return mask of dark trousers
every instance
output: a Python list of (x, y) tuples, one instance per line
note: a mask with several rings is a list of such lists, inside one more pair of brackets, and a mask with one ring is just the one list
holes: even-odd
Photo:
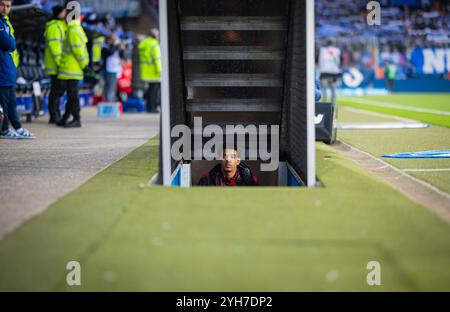
[(4, 115), (4, 120), (1, 131), (7, 131), (9, 127), (9, 123), (10, 121), (15, 130), (22, 128), (19, 115), (16, 108), (16, 96), (14, 87), (0, 87), (0, 104), (3, 109)]
[(156, 112), (158, 106), (160, 106), (161, 98), (160, 83), (149, 83), (149, 84), (146, 95), (147, 109), (150, 112)]
[(64, 92), (67, 91), (67, 103), (66, 103), (64, 115), (62, 116), (62, 120), (67, 121), (72, 114), (74, 120), (80, 120), (80, 109), (78, 80), (60, 80), (62, 87), (57, 90), (55, 96), (59, 98), (64, 95)]
[(329, 101), (328, 100), (328, 90), (332, 91), (331, 92), (331, 97), (330, 101), (334, 104), (336, 103), (336, 97), (337, 79), (338, 75), (328, 74), (322, 74), (320, 78), (320, 82), (322, 87), (322, 100), (325, 102)]
[(390, 92), (393, 92), (394, 90), (394, 79), (387, 79), (387, 87)]
[(116, 100), (117, 80), (117, 74), (115, 73), (110, 73), (106, 72), (104, 78), (105, 76), (105, 97), (106, 101), (111, 102), (115, 101)]
[(57, 121), (61, 118), (60, 105), (61, 92), (63, 93), (65, 92), (60, 90), (64, 90), (64, 84), (63, 80), (58, 79), (56, 75), (52, 75), (51, 78), (51, 88), (49, 96), (49, 104), (48, 108), (49, 110), (50, 120)]

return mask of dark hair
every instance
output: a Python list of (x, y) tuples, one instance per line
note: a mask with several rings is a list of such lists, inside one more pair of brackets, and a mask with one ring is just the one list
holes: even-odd
[(64, 11), (65, 7), (58, 5), (57, 5), (52, 8), (52, 19), (56, 19), (61, 12)]

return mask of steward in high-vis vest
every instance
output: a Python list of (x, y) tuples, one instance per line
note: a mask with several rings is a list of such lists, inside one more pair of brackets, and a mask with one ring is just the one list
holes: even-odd
[(59, 95), (64, 88), (62, 81), (58, 79), (58, 71), (61, 64), (62, 51), (65, 40), (67, 28), (67, 25), (65, 21), (66, 12), (64, 7), (60, 6), (55, 6), (53, 9), (53, 17), (47, 22), (44, 35), (46, 43), (45, 54), (45, 68), (47, 73), (51, 78), (51, 88), (49, 96), (49, 112), (50, 118), (49, 123), (53, 123), (55, 124), (59, 122), (61, 117), (60, 108), (60, 97)]
[[(68, 27), (61, 60), (61, 63), (58, 74), (58, 79), (63, 80), (67, 91), (67, 102), (65, 112), (59, 123), (56, 125), (70, 128), (81, 127), (80, 114), (79, 91), (78, 83), (84, 78), (84, 71), (89, 63), (89, 56), (86, 44), (87, 44), (88, 40), (79, 19), (76, 20), (68, 21)], [(67, 122), (71, 115), (73, 116), (73, 120), (67, 124)]]
[(144, 40), (139, 44), (140, 58), (141, 79), (147, 82), (159, 82), (161, 75), (161, 63), (160, 56), (161, 58), (160, 46), (158, 40), (154, 37), (150, 36)]
[(156, 112), (157, 108), (160, 104), (160, 90), (161, 68), (161, 53), (158, 39), (159, 37), (159, 31), (156, 29), (152, 29), (149, 37), (143, 40), (139, 45), (140, 69), (141, 75), (141, 79), (145, 82), (149, 84), (146, 95), (147, 107), (148, 112)]

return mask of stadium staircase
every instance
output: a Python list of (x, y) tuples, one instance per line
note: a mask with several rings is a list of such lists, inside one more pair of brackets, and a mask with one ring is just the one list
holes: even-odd
[(216, 124), (223, 126), (227, 124), (257, 125), (280, 125), (283, 96), (283, 88), (287, 38), (288, 18), (288, 2), (283, 0), (284, 5), (280, 5), (280, 0), (259, 2), (259, 6), (254, 6), (252, 1), (223, 0), (209, 1), (188, 0), (179, 2), (179, 15), (185, 91), (185, 109), (189, 126), (193, 127), (194, 117), (202, 117), (203, 125)]

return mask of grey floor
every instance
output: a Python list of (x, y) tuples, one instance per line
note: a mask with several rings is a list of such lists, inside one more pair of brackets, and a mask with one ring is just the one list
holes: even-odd
[(33, 216), (45, 210), (50, 204), (82, 184), (101, 170), (123, 157), (158, 133), (159, 129), (159, 114), (124, 114), (120, 120), (102, 119), (96, 118), (96, 108), (87, 108), (82, 110), (82, 119), (83, 127), (79, 129), (65, 129), (47, 124), (48, 116), (41, 117), (32, 123), (22, 125), (37, 135), (37, 140), (8, 140), (0, 139), (0, 238)]

